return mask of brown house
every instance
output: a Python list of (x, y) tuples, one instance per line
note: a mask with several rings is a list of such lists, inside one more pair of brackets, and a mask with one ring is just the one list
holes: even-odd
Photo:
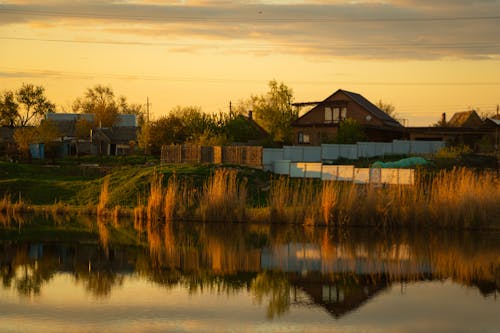
[(437, 126), (427, 127), (410, 127), (406, 128), (407, 132), (407, 138), (410, 140), (429, 140), (444, 141), (452, 145), (464, 144), (476, 149), (477, 143), (489, 136), (494, 140), (495, 125), (495, 121), (487, 122), (482, 120), (475, 110), (459, 112), (454, 114), (449, 121), (446, 121), (446, 114), (442, 114), (442, 119), (438, 122)]
[(307, 103), (296, 103), (297, 107), (311, 104), (315, 105), (312, 109), (292, 123), (294, 137), (293, 144), (302, 144), (319, 145), (323, 143), (331, 143), (336, 139), (339, 125), (343, 120), (350, 118), (355, 120), (363, 127), (367, 141), (388, 141), (401, 138), (404, 134), (404, 127), (397, 121), (384, 112), (375, 105), (359, 94), (339, 89), (334, 93), (321, 102)]
[(484, 123), (476, 111), (472, 110), (470, 111), (458, 112), (453, 115), (449, 122), (446, 123), (446, 126), (451, 127), (458, 127), (475, 128), (479, 128)]

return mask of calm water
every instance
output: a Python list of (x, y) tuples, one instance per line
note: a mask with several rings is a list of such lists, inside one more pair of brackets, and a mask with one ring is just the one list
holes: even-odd
[(138, 227), (129, 222), (58, 221), (56, 225), (44, 220), (16, 222), (4, 219), (0, 229), (0, 260), (2, 279), (0, 286), (0, 332), (337, 332), (500, 332), (500, 232), (408, 232), (386, 233), (374, 230), (351, 230), (340, 232), (323, 228), (274, 226), (176, 224), (154, 228)]

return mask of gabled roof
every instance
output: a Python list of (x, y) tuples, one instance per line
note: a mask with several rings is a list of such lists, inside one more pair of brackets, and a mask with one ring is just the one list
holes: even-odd
[(327, 103), (330, 98), (339, 93), (343, 93), (345, 95), (354, 102), (370, 113), (372, 114), (372, 116), (383, 121), (385, 125), (389, 126), (398, 127), (403, 127), (399, 122), (390, 116), (368, 100), (360, 94), (352, 92), (345, 90), (339, 89), (325, 99), (305, 114), (298, 118), (295, 122), (300, 119), (320, 105)]
[(465, 124), (470, 120), (474, 121), (474, 118), (479, 119), (480, 122), (480, 118), (476, 111), (472, 110), (470, 111), (458, 112), (454, 114), (450, 120), (448, 121), (446, 125), (450, 127), (471, 127), (470, 124)]
[(390, 125), (398, 126), (398, 127), (402, 126), (400, 123), (383, 111), (360, 94), (340, 89), (338, 91), (342, 92), (351, 98), (355, 102), (371, 113), (376, 117)]
[(93, 138), (109, 143), (116, 144), (127, 144), (131, 141), (137, 141), (137, 127), (114, 127), (112, 128), (100, 128), (93, 131)]

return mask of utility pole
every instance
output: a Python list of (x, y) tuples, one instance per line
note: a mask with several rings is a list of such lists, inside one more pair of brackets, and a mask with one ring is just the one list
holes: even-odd
[(150, 108), (149, 97), (147, 97), (146, 110), (147, 113), (146, 118), (147, 123), (149, 124), (150, 120)]

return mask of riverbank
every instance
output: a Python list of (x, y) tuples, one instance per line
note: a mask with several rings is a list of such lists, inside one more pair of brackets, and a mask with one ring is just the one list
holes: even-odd
[(28, 213), (58, 216), (71, 215), (96, 215), (102, 219), (117, 219), (124, 216), (133, 217), (137, 224), (148, 227), (175, 220), (214, 222), (247, 222), (347, 226), (367, 226), (383, 228), (405, 227), (500, 228), (500, 182), (496, 171), (475, 171), (465, 168), (458, 168), (431, 173), (421, 170), (414, 186), (399, 186), (379, 187), (336, 182), (321, 182), (313, 180), (279, 178), (259, 170), (237, 167), (195, 166), (183, 165), (179, 166), (137, 165), (116, 166), (107, 170), (93, 170), (88, 167), (64, 166), (52, 167), (1, 162), (0, 184), (1, 188), (0, 212), (2, 220)]

